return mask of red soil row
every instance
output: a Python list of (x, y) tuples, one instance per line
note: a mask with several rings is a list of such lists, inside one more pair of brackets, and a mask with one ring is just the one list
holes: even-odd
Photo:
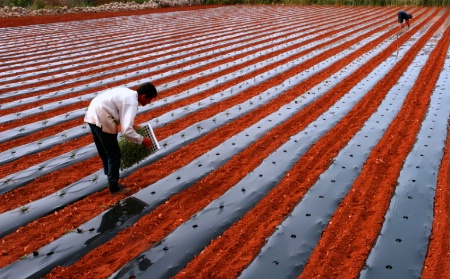
[[(435, 84), (445, 60), (449, 44), (449, 30), (447, 26), (398, 115), (370, 155), (352, 189), (338, 207), (299, 278), (357, 278), (380, 230), (393, 191), (404, 160), (411, 149), (426, 113)], [(374, 88), (333, 128), (309, 149), (276, 187), (256, 206), (222, 235), (212, 241), (176, 278), (235, 278), (256, 256), (267, 239), (330, 164), (333, 159), (377, 109), (391, 87), (395, 84), (422, 47), (449, 18), (449, 9), (411, 8), (417, 21), (410, 32), (416, 32), (430, 21), (434, 25)], [(380, 63), (397, 51), (397, 44), (392, 44), (315, 102), (270, 132), (188, 189), (171, 197), (170, 200), (142, 218), (133, 226), (122, 231), (115, 238), (93, 250), (71, 266), (55, 268), (46, 278), (104, 278), (159, 241), (242, 179), (282, 144), (317, 118), (345, 94)], [(135, 192), (159, 180), (187, 164), (199, 156), (303, 94), (385, 40), (396, 35), (397, 29), (392, 29), (353, 53), (331, 65), (320, 73), (304, 81), (266, 105), (214, 131), (160, 160), (135, 172), (123, 180)], [(89, 196), (49, 215), (37, 220), (0, 239), (1, 251), (0, 268), (16, 261), (84, 223), (119, 201), (121, 197), (110, 197), (106, 190)], [(447, 133), (445, 153), (439, 171), (434, 208), (435, 218), (422, 278), (449, 278), (449, 158), (450, 138)], [(154, 130), (159, 139), (164, 139), (203, 119), (208, 118), (248, 99), (348, 48), (364, 38), (358, 37), (294, 67), (285, 73), (223, 101)], [(102, 168), (100, 160), (96, 157), (36, 179), (25, 186), (1, 195), (0, 214), (53, 193)], [(184, 10), (211, 9), (215, 7), (185, 7), (102, 14), (86, 14), (0, 19), (0, 27), (19, 26), (117, 16), (128, 16)], [(331, 12), (354, 15), (354, 19), (343, 22), (337, 13), (334, 21), (343, 26), (314, 38), (318, 40), (361, 24), (376, 25), (371, 14), (382, 16), (393, 15), (392, 20), (369, 32), (368, 36), (384, 30), (395, 23), (396, 8), (329, 8)], [(1, 167), (0, 178), (93, 142), (89, 134), (37, 154), (25, 156)], [(139, 115), (135, 123), (142, 123), (177, 108), (200, 100), (294, 58), (290, 58), (240, 77), (202, 93)], [(83, 119), (76, 119), (0, 145), (0, 151), (35, 141), (81, 124)], [(85, 102), (0, 125), (2, 131), (49, 118), (67, 111), (85, 107), (90, 103)], [(93, 89), (2, 111), (1, 116), (66, 98), (77, 96), (100, 90)], [(217, 77), (220, 73), (203, 77), (160, 94), (164, 97), (176, 94)], [(238, 58), (234, 57), (214, 64), (207, 64), (198, 69), (154, 81), (157, 86)], [(268, 54), (225, 70), (220, 75), (229, 73), (276, 55)], [(319, 7), (302, 7), (312, 14), (322, 14)], [(300, 57), (325, 46), (319, 45), (295, 57)], [(19, 99), (24, 96), (16, 96), (0, 101), (4, 103)], [(401, 36), (397, 41), (401, 46), (410, 36)]]

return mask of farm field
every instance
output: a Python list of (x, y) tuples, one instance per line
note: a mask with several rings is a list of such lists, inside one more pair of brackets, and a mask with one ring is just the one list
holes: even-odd
[[(397, 7), (271, 6), (207, 6), (96, 14), (84, 14), (0, 19), (0, 278), (392, 278), (450, 278), (449, 212), (450, 90), (450, 9), (446, 7), (401, 7), (414, 15), (409, 29), (397, 27)], [(151, 124), (162, 148), (142, 162), (121, 172), (122, 182), (132, 189), (130, 196), (111, 196), (88, 126), (82, 120), (91, 99), (108, 88), (123, 86), (135, 89), (143, 82), (152, 81), (160, 92), (156, 101), (139, 109), (135, 125)]]

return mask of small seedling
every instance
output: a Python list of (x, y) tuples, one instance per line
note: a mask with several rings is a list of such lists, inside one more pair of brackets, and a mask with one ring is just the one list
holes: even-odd
[[(122, 154), (120, 168), (123, 170), (132, 166), (140, 162), (150, 155), (156, 151), (152, 148), (148, 148), (143, 145), (130, 142), (125, 138), (122, 137), (119, 141), (119, 146)], [(145, 131), (143, 127), (136, 129), (136, 132), (141, 135), (145, 135)], [(158, 119), (155, 120), (158, 122)]]
[(24, 255), (20, 257), (20, 260), (25, 260), (28, 256), (29, 255)]
[(96, 174), (95, 174), (91, 181), (94, 182), (98, 179), (98, 175)]
[[(3, 183), (7, 184), (13, 180), (11, 178), (7, 178), (9, 179), (6, 179)], [(0, 182), (1, 182), (1, 181), (0, 180)]]

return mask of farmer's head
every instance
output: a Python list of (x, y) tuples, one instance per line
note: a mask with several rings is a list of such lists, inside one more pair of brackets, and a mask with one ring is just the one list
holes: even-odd
[(139, 86), (139, 87), (137, 90), (138, 96), (138, 100), (141, 105), (144, 106), (148, 104), (152, 101), (152, 99), (157, 97), (157, 91), (154, 85), (150, 82), (147, 82), (143, 84)]
[(412, 20), (413, 16), (412, 14), (408, 14), (410, 20), (411, 18)]

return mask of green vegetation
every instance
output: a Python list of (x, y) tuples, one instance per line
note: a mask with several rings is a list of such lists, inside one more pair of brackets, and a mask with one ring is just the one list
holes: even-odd
[[(10, 7), (19, 7), (35, 9), (39, 9), (57, 7), (62, 7), (66, 6), (70, 8), (77, 7), (81, 7), (94, 6), (96, 5), (95, 0), (0, 0), (0, 8), (5, 6)], [(121, 2), (119, 1), (108, 1), (111, 2)]]
[[(326, 5), (349, 6), (450, 6), (450, 0), (203, 0), (201, 4), (208, 5), (232, 5), (249, 4), (258, 5), (262, 4), (269, 5)], [(148, 1), (148, 0), (95, 0), (0, 0), (0, 7), (8, 6), (9, 7), (15, 7), (13, 6), (35, 9), (58, 7), (62, 7), (66, 6), (70, 8), (77, 7), (89, 7), (98, 6), (114, 2), (134, 2), (141, 4)]]
[[(121, 167), (120, 165), (121, 170), (128, 168), (140, 162), (153, 153), (152, 149), (145, 147), (144, 145), (132, 143), (123, 137), (119, 141), (119, 146), (121, 150)], [(139, 128), (135, 131), (141, 135), (145, 134), (144, 133), (142, 128)]]

